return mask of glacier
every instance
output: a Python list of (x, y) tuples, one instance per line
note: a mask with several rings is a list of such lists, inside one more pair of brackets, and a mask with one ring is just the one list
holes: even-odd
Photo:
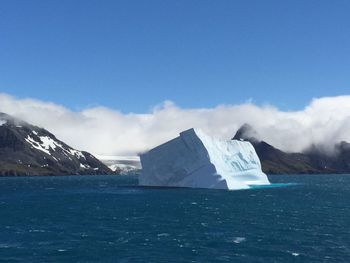
[(179, 136), (140, 155), (142, 169), (139, 179), (139, 185), (144, 186), (179, 187), (201, 188), (224, 189), (234, 190), (243, 189), (248, 189), (253, 185), (268, 185), (270, 183), (266, 175), (262, 171), (260, 161), (251, 143), (247, 141), (217, 139), (207, 135), (201, 130), (194, 128), (181, 132)]

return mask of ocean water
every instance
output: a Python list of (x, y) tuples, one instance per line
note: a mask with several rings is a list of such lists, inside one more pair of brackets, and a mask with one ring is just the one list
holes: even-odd
[(274, 184), (270, 187), (259, 187), (250, 190), (232, 191), (199, 189), (147, 188), (137, 186), (137, 177), (133, 176), (16, 177), (0, 178), (0, 262), (350, 262), (350, 175), (282, 175), (269, 177)]

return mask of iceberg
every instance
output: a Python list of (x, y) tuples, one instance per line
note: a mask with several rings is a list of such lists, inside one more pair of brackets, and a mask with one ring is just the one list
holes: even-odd
[(266, 185), (270, 184), (266, 175), (262, 171), (260, 161), (251, 143), (247, 141), (233, 140), (220, 140), (207, 135), (201, 130), (194, 128), (181, 132), (179, 136), (140, 155), (142, 171), (139, 177), (139, 185), (144, 186), (179, 187), (225, 189), (233, 190), (242, 189), (248, 189), (253, 185)]

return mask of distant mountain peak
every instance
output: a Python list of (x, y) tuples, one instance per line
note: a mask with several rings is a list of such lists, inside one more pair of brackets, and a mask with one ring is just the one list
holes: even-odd
[(7, 125), (24, 126), (28, 126), (30, 125), (26, 122), (20, 119), (5, 113), (1, 112), (0, 113), (0, 126), (7, 124)]
[(245, 123), (238, 129), (235, 135), (232, 139), (239, 140), (246, 140), (252, 142), (259, 142), (259, 136), (257, 132), (250, 124), (246, 123)]

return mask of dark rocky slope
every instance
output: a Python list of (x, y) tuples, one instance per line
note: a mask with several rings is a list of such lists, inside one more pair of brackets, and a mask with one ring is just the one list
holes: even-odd
[(0, 176), (35, 175), (67, 175), (90, 174), (110, 174), (112, 171), (92, 155), (87, 152), (75, 150), (63, 142), (59, 140), (52, 134), (46, 130), (30, 124), (6, 114), (0, 112)]
[(331, 154), (321, 151), (317, 146), (312, 146), (304, 152), (300, 153), (288, 153), (276, 148), (264, 141), (257, 140), (256, 134), (257, 134), (251, 126), (245, 123), (237, 132), (233, 139), (250, 141), (253, 145), (261, 161), (263, 172), (270, 174), (304, 174), (327, 173), (350, 173), (350, 144), (346, 142), (341, 142), (335, 146), (335, 151)]

